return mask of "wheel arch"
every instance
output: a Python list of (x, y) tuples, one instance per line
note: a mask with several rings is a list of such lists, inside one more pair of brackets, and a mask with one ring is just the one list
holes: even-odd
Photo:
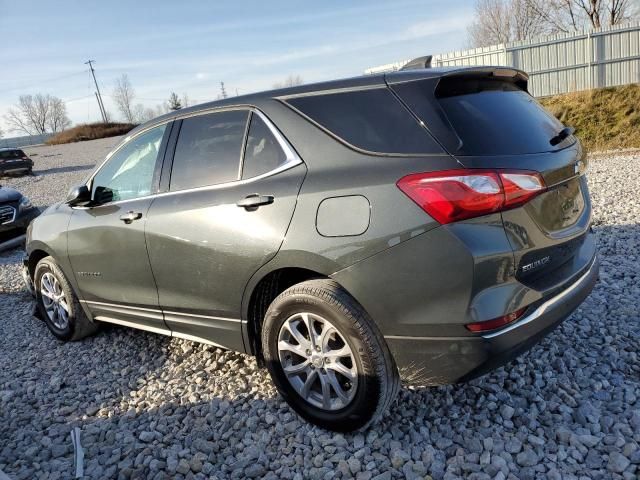
[(53, 254), (49, 248), (44, 245), (36, 245), (35, 247), (31, 248), (27, 254), (27, 267), (32, 278), (35, 270), (36, 265), (44, 258), (50, 256), (58, 263), (56, 258)]
[(262, 321), (269, 305), (278, 295), (291, 286), (301, 282), (315, 278), (330, 278), (331, 274), (343, 268), (335, 262), (320, 255), (294, 250), (296, 251), (280, 251), (275, 257), (256, 272), (249, 281), (244, 291), (241, 311), (243, 321), (242, 334), (246, 352), (256, 356), (258, 362), (262, 363), (261, 340), (260, 336)]
[(244, 317), (247, 321), (243, 325), (243, 339), (246, 351), (255, 356), (259, 364), (263, 364), (261, 341), (262, 324), (266, 311), (273, 300), (281, 293), (293, 285), (315, 278), (330, 278), (325, 274), (315, 270), (299, 267), (281, 267), (270, 271), (262, 276), (255, 284), (248, 295)]

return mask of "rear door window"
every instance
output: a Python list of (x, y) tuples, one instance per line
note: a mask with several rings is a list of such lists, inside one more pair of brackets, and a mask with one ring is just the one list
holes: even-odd
[(260, 117), (256, 114), (252, 114), (248, 134), (243, 163), (242, 178), (246, 179), (254, 177), (270, 172), (286, 162), (287, 158), (284, 152), (270, 129)]
[(225, 183), (239, 179), (240, 162), (242, 146), (247, 124), (249, 111), (243, 110), (235, 110), (195, 116), (183, 120), (176, 145), (170, 181), (170, 190), (173, 191)]
[[(442, 78), (435, 92), (435, 100), (440, 106), (449, 122), (462, 142), (460, 149), (455, 153), (461, 155), (506, 155), (540, 153), (558, 150), (574, 143), (575, 139), (570, 136), (554, 145), (551, 140), (565, 127), (549, 113), (528, 93), (515, 83), (500, 78), (468, 77)], [(433, 93), (430, 99), (427, 92), (420, 92), (421, 82), (413, 84), (405, 84), (402, 89), (398, 89), (400, 95), (414, 111), (418, 112), (421, 107), (415, 103), (433, 101)]]
[(430, 135), (393, 94), (387, 87), (363, 90), (287, 98), (287, 103), (331, 133), (352, 146), (371, 152), (389, 154), (401, 154), (442, 153), (441, 149)]

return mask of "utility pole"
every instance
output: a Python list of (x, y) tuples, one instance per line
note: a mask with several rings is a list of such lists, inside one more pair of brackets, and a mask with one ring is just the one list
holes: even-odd
[(89, 60), (84, 63), (89, 65), (96, 89), (96, 96), (101, 114), (104, 123), (108, 122), (108, 118), (107, 115), (106, 110), (104, 106), (99, 88), (97, 82), (92, 64), (96, 61), (94, 60)]

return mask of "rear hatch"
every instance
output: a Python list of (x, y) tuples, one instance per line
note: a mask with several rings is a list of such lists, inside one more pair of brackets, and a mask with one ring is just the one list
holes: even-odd
[(18, 149), (9, 149), (5, 150), (0, 150), (0, 165), (7, 164), (21, 163), (25, 161), (29, 160), (26, 154), (22, 150)]
[(502, 212), (503, 224), (514, 253), (517, 279), (537, 290), (553, 289), (585, 268), (593, 253), (592, 239), (586, 235), (590, 225), (591, 207), (584, 173), (586, 166), (585, 152), (571, 131), (545, 110), (527, 91), (527, 75), (516, 70), (485, 67), (449, 72), (439, 76), (428, 74), (391, 75), (386, 78), (390, 87), (442, 145), (463, 167), (472, 169), (521, 170), (539, 172), (547, 187), (546, 191), (520, 207)]

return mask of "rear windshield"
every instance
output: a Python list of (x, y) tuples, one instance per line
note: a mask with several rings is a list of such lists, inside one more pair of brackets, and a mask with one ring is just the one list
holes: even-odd
[(20, 150), (3, 150), (5, 151), (0, 150), (0, 159), (4, 160), (11, 159), (15, 159), (24, 157), (26, 155)]
[(345, 142), (357, 148), (372, 152), (388, 154), (420, 154), (441, 153), (442, 150), (431, 136), (386, 87), (364, 90), (297, 97), (287, 99), (286, 102)]
[(553, 145), (552, 139), (564, 128), (562, 124), (545, 110), (530, 94), (511, 82), (486, 78), (454, 78), (441, 81), (436, 91), (436, 97), (447, 118), (462, 141), (462, 151), (466, 155), (526, 154), (553, 151), (570, 145), (574, 140), (570, 137)]

